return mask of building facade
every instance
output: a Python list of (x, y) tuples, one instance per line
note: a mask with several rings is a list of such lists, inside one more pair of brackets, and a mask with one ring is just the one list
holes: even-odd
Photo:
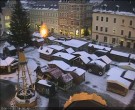
[(4, 18), (2, 13), (0, 13), (0, 36), (2, 36), (4, 29)]
[(29, 10), (30, 20), (31, 30), (35, 30), (33, 31), (37, 30), (38, 31), (41, 24), (44, 23), (46, 24), (49, 31), (50, 32), (54, 33), (58, 33), (58, 2), (56, 1), (48, 2), (50, 1), (40, 1), (38, 2), (32, 6)]
[[(112, 6), (108, 6), (108, 4), (106, 3), (102, 3), (102, 5), (100, 5), (100, 8), (94, 10), (93, 12), (92, 33), (92, 39), (97, 41), (99, 42), (116, 45), (117, 46), (122, 46), (130, 48), (134, 48), (135, 50), (135, 9), (129, 5), (131, 5), (131, 3), (124, 3), (124, 5), (128, 5), (126, 7), (127, 9), (125, 9), (123, 8), (126, 6), (123, 6), (123, 0), (121, 4), (121, 2), (112, 3)], [(111, 10), (111, 7), (115, 7), (113, 8)], [(129, 9), (127, 8), (131, 8), (132, 9)], [(110, 1), (109, 3), (111, 4)]]
[(88, 29), (91, 34), (91, 28), (92, 12), (92, 4), (91, 4), (86, 0), (60, 0), (59, 3), (59, 16), (58, 18), (59, 22), (58, 26), (59, 24), (59, 33), (63, 35), (75, 37), (83, 37), (84, 31), (84, 29), (88, 28)]
[(4, 27), (4, 31), (7, 32), (8, 32), (8, 31), (10, 27), (11, 14), (14, 6), (16, 4), (16, 0), (8, 0), (5, 5), (6, 6), (2, 8), (3, 17), (4, 19), (3, 18), (4, 23), (3, 21), (4, 25), (2, 26)]

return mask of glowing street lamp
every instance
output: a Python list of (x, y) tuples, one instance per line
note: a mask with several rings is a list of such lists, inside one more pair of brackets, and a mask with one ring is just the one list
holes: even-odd
[(40, 28), (40, 33), (42, 37), (46, 38), (48, 35), (48, 29), (46, 25), (44, 24), (46, 23), (43, 23)]

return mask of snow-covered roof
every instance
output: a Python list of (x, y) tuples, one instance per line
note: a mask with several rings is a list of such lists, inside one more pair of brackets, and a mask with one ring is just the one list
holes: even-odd
[(10, 50), (13, 50), (17, 49), (13, 46), (6, 47)]
[(128, 72), (127, 70), (123, 77), (129, 79), (133, 81), (135, 80), (135, 72), (133, 71), (128, 70)]
[(113, 75), (114, 76), (110, 76), (107, 78), (107, 82), (116, 83), (127, 89), (129, 89), (129, 87), (131, 84), (132, 83), (127, 80), (121, 77)]
[(107, 53), (109, 51), (105, 50), (98, 50), (96, 51)]
[(96, 9), (92, 11), (94, 12), (107, 13), (111, 14), (122, 15), (127, 16), (131, 16), (135, 17), (135, 14), (130, 12), (117, 11), (106, 10), (102, 10)]
[(135, 54), (131, 54), (130, 57), (130, 59), (134, 59), (135, 61)]
[(110, 58), (105, 55), (100, 57), (97, 59), (101, 59), (108, 64), (110, 64), (112, 61)]
[(62, 77), (63, 81), (66, 83), (72, 80), (73, 80), (73, 78), (70, 73), (66, 73), (68, 74), (63, 74)]
[(125, 70), (118, 67), (114, 67), (112, 68), (108, 71), (107, 75), (112, 76), (119, 76), (120, 77)]
[(69, 65), (63, 61), (59, 60), (54, 60), (48, 63), (49, 64), (53, 64), (57, 66), (61, 69), (64, 70), (68, 70), (66, 69), (70, 68), (70, 65)]
[(84, 63), (87, 64), (89, 64), (87, 63), (91, 61), (88, 57), (84, 56), (79, 56)]
[(97, 63), (95, 64), (102, 66), (100, 67), (105, 67), (107, 65), (105, 63), (99, 60), (95, 60), (94, 63)]
[(7, 41), (4, 43), (4, 47), (10, 46), (10, 45)]
[(41, 42), (45, 40), (42, 38), (41, 38), (37, 40), (37, 42)]
[(93, 44), (90, 43), (88, 46), (88, 47), (92, 47), (93, 45), (93, 47), (98, 49), (110, 51), (111, 49), (111, 48), (99, 45)]
[(98, 57), (94, 54), (90, 54), (84, 51), (79, 51), (72, 53), (72, 54), (76, 55), (74, 54), (79, 54), (81, 56), (88, 57), (92, 59), (93, 60), (97, 59)]
[(62, 52), (59, 52), (52, 55), (54, 56), (63, 58), (67, 60), (71, 60), (71, 59), (75, 58), (75, 56), (71, 54)]
[(54, 49), (59, 51), (64, 49), (64, 47), (57, 45), (48, 45), (47, 47)]
[(48, 55), (52, 54), (52, 53), (54, 49), (53, 49), (46, 47), (40, 47), (38, 50), (39, 53), (42, 53)]
[(126, 53), (113, 50), (109, 53), (111, 54), (121, 56), (125, 57), (129, 57), (130, 54)]
[(76, 73), (79, 77), (80, 76), (86, 72), (86, 71), (80, 68), (73, 66), (69, 68), (65, 71), (68, 71)]
[(56, 39), (55, 37), (51, 36), (47, 38), (52, 41)]
[(135, 64), (127, 62), (121, 62), (123, 63), (119, 63), (118, 66), (124, 69), (131, 70), (135, 71)]
[(45, 85), (49, 87), (53, 86), (49, 84), (48, 84), (47, 80), (39, 80), (38, 83), (39, 84)]
[(67, 50), (66, 48), (66, 52), (71, 54), (71, 53), (75, 52), (72, 48), (68, 48)]
[(16, 59), (12, 57), (8, 57), (4, 60), (0, 59), (0, 66), (8, 66)]
[(34, 37), (37, 37), (42, 38), (41, 34), (39, 32), (35, 32), (31, 35)]

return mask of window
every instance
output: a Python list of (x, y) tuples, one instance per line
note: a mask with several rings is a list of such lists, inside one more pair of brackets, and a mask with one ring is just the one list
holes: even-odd
[(101, 17), (101, 21), (103, 21), (103, 17)]
[(100, 31), (103, 31), (103, 27), (102, 28), (101, 26)]
[(113, 29), (113, 34), (115, 34), (115, 29)]
[(105, 31), (106, 32), (108, 32), (108, 28), (106, 26)]
[(108, 17), (106, 17), (106, 22), (108, 22)]
[(125, 20), (124, 22), (124, 18), (122, 21), (122, 24), (124, 24)]
[(104, 42), (107, 42), (107, 37), (105, 35), (104, 40)]
[(134, 50), (135, 48), (135, 42), (133, 48)]
[(96, 40), (98, 40), (99, 36), (97, 34), (96, 36)]
[(127, 42), (127, 47), (130, 48), (131, 44), (130, 42)]
[(96, 18), (97, 22), (99, 18), (99, 17), (98, 15)]
[(116, 18), (114, 18), (114, 23), (116, 23)]
[(98, 26), (96, 26), (96, 30), (98, 30)]
[(131, 31), (129, 31), (128, 38), (131, 38)]
[(116, 40), (115, 38), (112, 38), (112, 43), (115, 44)]
[(10, 18), (10, 16), (5, 16), (5, 20), (9, 20)]
[(121, 31), (121, 35), (123, 35), (124, 31), (122, 29)]
[(130, 20), (130, 27), (132, 24), (132, 20)]

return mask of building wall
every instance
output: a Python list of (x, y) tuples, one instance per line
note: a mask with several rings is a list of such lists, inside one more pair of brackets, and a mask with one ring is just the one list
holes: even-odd
[(49, 9), (51, 10), (47, 9), (30, 9), (29, 11), (30, 19), (31, 29), (34, 30), (38, 30), (38, 26), (42, 24), (43, 23), (45, 23), (46, 24), (48, 29), (49, 29), (50, 33), (52, 31), (54, 31), (54, 33), (58, 33), (58, 10), (56, 9), (51, 9), (53, 10)]
[(4, 31), (8, 31), (10, 27), (11, 14), (14, 6), (16, 3), (16, 1), (14, 0), (8, 0), (5, 6), (5, 7), (2, 8), (2, 10), (4, 21), (3, 19), (4, 23)]
[[(96, 12), (94, 12), (92, 16), (93, 16), (92, 27), (92, 38), (93, 40), (97, 40), (99, 42), (105, 42), (109, 44), (121, 45), (122, 47), (122, 41), (124, 47), (135, 48), (135, 15), (134, 17), (132, 16), (122, 15), (106, 13)], [(132, 24), (129, 23), (132, 22)], [(128, 34), (132, 33), (131, 34), (131, 35)], [(108, 23), (107, 21), (108, 18)], [(116, 23), (115, 21), (116, 19)]]
[(0, 13), (0, 37), (3, 33), (4, 29), (4, 20), (3, 22), (4, 18), (2, 13)]
[(70, 0), (68, 1), (59, 2), (59, 33), (63, 35), (75, 37), (83, 37), (83, 34), (84, 30), (86, 27), (90, 29), (91, 27), (92, 13), (91, 15), (92, 9), (92, 5), (88, 3), (84, 2), (80, 2), (79, 0), (74, 2), (75, 1)]

